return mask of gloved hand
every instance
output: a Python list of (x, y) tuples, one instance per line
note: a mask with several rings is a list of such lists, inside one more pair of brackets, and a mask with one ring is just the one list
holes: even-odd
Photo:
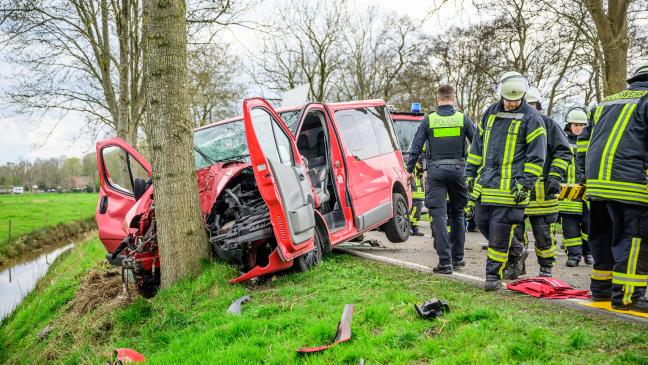
[(530, 189), (521, 184), (516, 182), (514, 187), (512, 191), (514, 202), (517, 204), (522, 202), (529, 198), (530, 193)]
[(469, 199), (467, 204), (465, 208), (464, 207), (465, 215), (466, 219), (469, 220), (473, 218), (474, 217), (475, 207), (475, 201), (471, 199)]
[(466, 177), (465, 180), (465, 184), (467, 188), (468, 191), (471, 192), (474, 186), (475, 180), (475, 178), (473, 177)]
[(549, 176), (549, 177), (545, 185), (545, 194), (548, 198), (552, 198), (561, 191), (560, 179), (557, 177), (553, 176)]

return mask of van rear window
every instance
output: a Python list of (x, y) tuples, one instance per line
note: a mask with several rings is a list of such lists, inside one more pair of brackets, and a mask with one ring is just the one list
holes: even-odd
[(339, 124), (340, 130), (344, 143), (353, 155), (362, 160), (385, 154), (392, 152), (398, 148), (394, 136), (393, 126), (388, 116), (386, 115), (384, 106), (342, 110), (335, 112), (335, 117)]

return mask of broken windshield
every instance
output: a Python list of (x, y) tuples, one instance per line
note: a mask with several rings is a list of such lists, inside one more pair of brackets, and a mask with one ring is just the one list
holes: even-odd
[(199, 130), (194, 133), (195, 161), (196, 169), (200, 169), (211, 165), (217, 162), (238, 161), (250, 162), (243, 119), (234, 121)]

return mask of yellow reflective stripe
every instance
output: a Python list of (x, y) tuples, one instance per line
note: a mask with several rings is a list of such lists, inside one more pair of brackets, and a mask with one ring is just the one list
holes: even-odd
[(596, 108), (593, 120), (595, 125), (596, 124), (597, 124), (599, 119), (601, 115), (603, 110), (603, 106), (601, 104), (600, 106)]
[(618, 131), (608, 158), (607, 167), (607, 173), (605, 176), (605, 180), (610, 180), (611, 176), (614, 159), (617, 149), (623, 134), (627, 127), (629, 121), (636, 107), (636, 104), (631, 104), (622, 125), (621, 126)]
[[(641, 243), (641, 239), (633, 236), (631, 243), (630, 251), (628, 256), (627, 269), (627, 275), (636, 275), (637, 264)], [(624, 289), (623, 304), (629, 304), (632, 300), (632, 296), (634, 292), (634, 286), (628, 285)], [(614, 282), (614, 276), (613, 279)]]
[(543, 169), (538, 165), (531, 163), (528, 162), (524, 164), (524, 172), (526, 173), (530, 173), (534, 175), (540, 177), (538, 176), (542, 175)]
[(536, 255), (542, 258), (550, 258), (555, 256), (556, 254), (556, 247), (552, 245), (552, 247), (546, 250), (541, 250), (537, 248), (535, 250)]
[(617, 188), (622, 189), (625, 191), (631, 191), (639, 193), (643, 193), (647, 191), (648, 187), (648, 184), (635, 183), (619, 181), (609, 180), (605, 180), (591, 179), (587, 181), (587, 188), (597, 187), (604, 188)]
[(533, 140), (541, 135), (546, 135), (547, 133), (545, 128), (543, 127), (538, 127), (538, 128), (529, 134), (528, 134), (526, 138), (526, 142), (529, 143), (533, 141)]
[(586, 241), (589, 241), (589, 237), (587, 233), (582, 232), (581, 234), (581, 238)]
[(648, 186), (645, 184), (633, 183), (618, 181), (593, 179), (587, 181), (586, 196), (591, 197), (591, 196), (617, 200), (635, 201), (644, 203), (648, 203)]
[(559, 201), (559, 208), (560, 212), (571, 213), (575, 213), (582, 214), (582, 202), (580, 201), (576, 201), (563, 200)]
[(493, 249), (489, 247), (487, 251), (488, 253), (488, 257), (493, 260), (495, 261), (502, 262), (506, 262), (508, 257), (508, 253), (504, 253), (496, 251)]
[[(514, 235), (515, 230), (517, 226), (516, 224), (513, 224), (510, 231), (506, 255), (504, 261), (505, 264), (508, 259), (508, 254), (510, 251), (510, 249)], [(499, 276), (501, 280), (503, 276), (503, 272), (506, 265), (504, 264), (503, 263), (498, 271)], [(498, 251), (493, 251), (496, 252)]]
[(604, 179), (609, 180), (610, 179), (609, 175), (612, 169), (610, 156), (613, 156), (616, 149), (616, 145), (618, 144), (617, 137), (620, 139), (622, 133), (632, 113), (636, 104), (625, 104), (622, 111), (614, 124), (611, 132), (606, 142), (601, 158), (599, 170), (599, 179), (604, 180)]
[(640, 287), (648, 285), (648, 275), (643, 275), (633, 274), (635, 275), (621, 273), (613, 272), (612, 277), (612, 283), (620, 285), (640, 286)]
[(467, 163), (478, 166), (482, 164), (483, 159), (482, 156), (477, 155), (470, 153), (468, 154)]
[[(514, 158), (515, 152), (515, 147), (517, 140), (518, 132), (522, 121), (512, 120), (509, 126), (506, 138), (504, 153), (502, 163), (502, 170), (500, 178), (500, 189), (505, 189), (508, 187), (510, 180), (512, 176), (512, 163)], [(511, 129), (514, 131), (511, 134)]]
[(575, 237), (571, 238), (563, 238), (563, 245), (566, 247), (578, 246), (582, 245), (582, 242), (581, 237)]
[(557, 206), (556, 207), (552, 207), (546, 208), (545, 207), (533, 208), (526, 207), (525, 210), (525, 214), (529, 216), (538, 216), (542, 215), (555, 214), (559, 212), (559, 210)]
[(564, 170), (567, 170), (569, 163), (566, 161), (559, 158), (555, 158), (552, 162), (551, 166), (555, 166)]
[(554, 176), (559, 178), (563, 178), (562, 177), (559, 173), (554, 172), (550, 172), (549, 175), (550, 176)]
[(592, 269), (591, 278), (595, 280), (602, 280), (600, 281), (607, 280), (611, 280), (613, 276), (613, 272), (612, 271), (602, 270)]

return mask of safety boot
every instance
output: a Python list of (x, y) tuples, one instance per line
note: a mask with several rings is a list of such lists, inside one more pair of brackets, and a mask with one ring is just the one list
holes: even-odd
[(440, 264), (435, 267), (431, 270), (435, 273), (444, 274), (451, 274), (453, 273), (453, 269), (452, 265), (440, 265)]
[(540, 266), (540, 271), (539, 276), (542, 277), (552, 277), (552, 267), (546, 266), (542, 266), (541, 268)]
[(616, 310), (630, 310), (644, 313), (648, 313), (648, 298), (644, 297), (641, 297), (636, 301), (629, 304), (623, 305), (616, 305), (612, 302), (612, 308)]
[(587, 265), (593, 265), (594, 262), (593, 257), (593, 256), (589, 254), (584, 256), (584, 263)]
[(518, 278), (521, 274), (521, 268), (517, 260), (516, 260), (509, 263), (508, 268), (504, 271), (503, 278), (507, 280), (514, 280)]
[(466, 265), (464, 260), (460, 260), (462, 261), (453, 261), (453, 265), (452, 263), (453, 270), (458, 270), (465, 267)]
[(412, 226), (411, 231), (413, 236), (423, 236), (425, 235), (421, 232), (420, 232), (418, 227), (416, 226)]
[(569, 258), (566, 262), (566, 266), (569, 267), (576, 267), (579, 265), (579, 261), (581, 260), (577, 260), (574, 258)]
[(494, 291), (499, 289), (501, 285), (501, 282), (499, 278), (495, 277), (488, 277), (487, 275), (486, 280), (484, 286), (484, 290), (487, 291)]

